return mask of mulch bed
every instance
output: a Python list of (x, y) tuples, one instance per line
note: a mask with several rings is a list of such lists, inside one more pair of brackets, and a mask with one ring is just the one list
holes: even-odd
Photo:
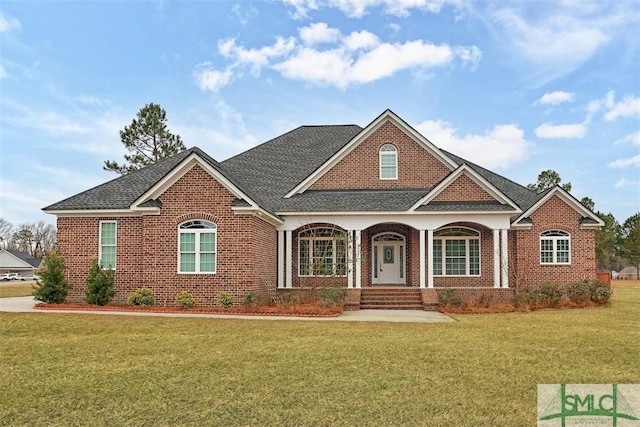
[(109, 304), (102, 306), (85, 304), (63, 303), (59, 304), (37, 303), (34, 308), (40, 310), (69, 310), (90, 312), (95, 311), (163, 313), (198, 314), (218, 314), (241, 315), (291, 316), (302, 317), (336, 317), (343, 312), (342, 308), (336, 307), (319, 307), (314, 304), (298, 304), (286, 306), (281, 305), (259, 306), (240, 306), (228, 308), (199, 308), (197, 307), (185, 309), (177, 307), (164, 307), (160, 306), (146, 307), (125, 305)]

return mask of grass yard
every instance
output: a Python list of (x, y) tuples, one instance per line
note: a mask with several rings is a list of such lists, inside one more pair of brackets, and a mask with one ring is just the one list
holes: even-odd
[(20, 282), (8, 284), (0, 284), (0, 298), (31, 296), (33, 291), (32, 286), (35, 282), (26, 282), (28, 283)]
[(63, 426), (81, 425), (112, 426), (120, 425), (391, 426), (525, 426), (536, 424), (537, 383), (640, 383), (640, 281), (617, 285), (610, 308), (547, 310), (523, 313), (456, 315), (457, 323), (424, 324), (196, 319), (39, 313), (31, 314), (0, 313), (0, 424)]

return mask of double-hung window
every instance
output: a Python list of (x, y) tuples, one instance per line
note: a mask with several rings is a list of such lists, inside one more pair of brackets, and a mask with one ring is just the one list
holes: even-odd
[(471, 229), (456, 227), (452, 227), (434, 232), (433, 249), (432, 247), (434, 275), (439, 276), (480, 276), (480, 233)]
[(101, 221), (99, 227), (99, 236), (100, 240), (99, 245), (99, 263), (102, 268), (116, 269), (116, 257), (117, 253), (116, 249), (117, 245), (117, 221)]
[(316, 229), (307, 230), (300, 232), (298, 236), (299, 246), (299, 276), (346, 276), (346, 263), (347, 243), (346, 234), (342, 231), (330, 228), (314, 228)]
[(561, 230), (549, 230), (540, 234), (540, 264), (571, 264), (570, 234)]
[(398, 179), (398, 153), (396, 147), (392, 144), (385, 144), (380, 148), (379, 155), (379, 173), (380, 179), (385, 180), (394, 180)]
[(201, 220), (190, 220), (179, 225), (179, 250), (178, 273), (216, 273), (217, 225), (209, 221)]

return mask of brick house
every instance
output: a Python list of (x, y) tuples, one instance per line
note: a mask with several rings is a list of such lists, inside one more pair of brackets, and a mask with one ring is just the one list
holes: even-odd
[(68, 300), (82, 301), (91, 257), (98, 257), (102, 265), (114, 267), (118, 302), (123, 302), (129, 293), (140, 287), (152, 288), (158, 303), (173, 305), (177, 291), (188, 290), (200, 306), (215, 306), (219, 292), (230, 292), (239, 304), (247, 293), (271, 287), (282, 290), (326, 284), (346, 286), (354, 309), (369, 290), (383, 288), (405, 289), (420, 294), (424, 303), (434, 302), (437, 290), (454, 287), (467, 296), (489, 294), (499, 299), (511, 297), (515, 286), (553, 280), (561, 283), (595, 277), (594, 233), (604, 223), (559, 186), (538, 193), (437, 147), (388, 109), (363, 129), (356, 125), (302, 126), (220, 163), (196, 147), (48, 206), (43, 210), (57, 216), (58, 245), (66, 263), (67, 277), (73, 286)]

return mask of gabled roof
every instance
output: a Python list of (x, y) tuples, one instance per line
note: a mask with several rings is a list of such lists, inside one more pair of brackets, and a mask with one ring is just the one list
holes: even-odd
[(287, 198), (291, 197), (295, 194), (304, 192), (341, 160), (351, 152), (362, 142), (370, 136), (381, 126), (387, 122), (391, 122), (399, 129), (419, 144), (447, 167), (452, 170), (456, 168), (457, 164), (449, 158), (439, 149), (427, 139), (409, 125), (392, 111), (388, 109), (375, 119), (338, 151), (333, 154), (327, 161), (323, 163), (302, 181), (300, 182), (283, 197)]
[(582, 215), (581, 224), (582, 228), (598, 228), (604, 226), (604, 222), (598, 216), (583, 205), (568, 192), (558, 185), (557, 185), (538, 194), (539, 196), (537, 200), (517, 218), (513, 221), (512, 225), (516, 227), (520, 226), (527, 227), (531, 226), (531, 221), (526, 219), (541, 206), (553, 196), (557, 196), (580, 214)]
[[(491, 210), (496, 210), (496, 204), (504, 207), (503, 211), (521, 212), (517, 204), (509, 199), (505, 194), (472, 168), (465, 163), (463, 163), (454, 171), (446, 177), (439, 183), (424, 197), (414, 204), (411, 210), (415, 210), (424, 205), (434, 203), (434, 199), (454, 182), (463, 175), (467, 176), (480, 187), (495, 199), (495, 203), (484, 202), (479, 204), (471, 203), (476, 206), (486, 205), (491, 207)], [(462, 205), (453, 203), (452, 207)], [(445, 204), (439, 203), (440, 207)]]
[[(278, 214), (309, 212), (410, 212), (413, 207), (415, 212), (492, 212), (510, 213), (517, 226), (526, 226), (528, 216), (549, 197), (552, 190), (537, 193), (500, 175), (437, 147), (407, 124), (389, 109), (364, 128), (354, 125), (301, 126), (220, 163), (196, 147), (48, 206), (43, 210), (55, 214), (83, 214), (159, 212), (162, 205), (162, 193), (193, 165), (198, 164), (226, 186), (237, 198), (232, 204), (232, 209), (239, 211), (259, 210), (278, 222)], [(357, 189), (349, 190), (309, 190), (310, 185), (386, 121), (390, 121), (436, 157), (453, 172), (441, 181), (441, 187), (386, 190)], [(457, 201), (453, 202), (434, 202), (430, 196), (435, 195), (464, 172), (496, 198), (496, 202)], [(567, 193), (561, 196), (585, 217), (583, 227), (599, 227), (602, 221)]]
[(24, 263), (26, 267), (39, 268), (42, 263), (42, 258), (36, 258), (26, 253), (20, 251), (12, 250), (1, 250), (4, 252), (14, 257), (20, 262)]

